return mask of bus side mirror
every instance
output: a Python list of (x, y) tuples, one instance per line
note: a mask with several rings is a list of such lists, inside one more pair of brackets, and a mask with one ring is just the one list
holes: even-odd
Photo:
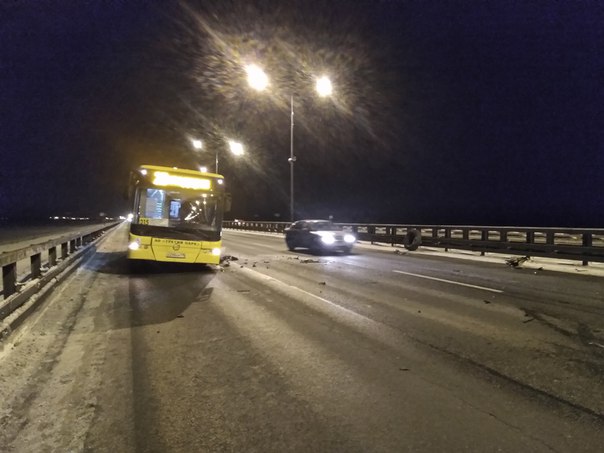
[(228, 212), (231, 210), (232, 198), (230, 193), (226, 193), (225, 195), (224, 204), (224, 212)]

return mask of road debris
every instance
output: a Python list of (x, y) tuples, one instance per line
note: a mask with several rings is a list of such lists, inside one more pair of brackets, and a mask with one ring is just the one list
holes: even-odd
[(589, 345), (598, 346), (596, 347), (604, 348), (604, 345), (599, 343), (593, 342), (588, 342)]
[(410, 371), (410, 369), (408, 368), (399, 368), (400, 371)]
[(484, 300), (482, 301), (486, 304), (490, 304), (492, 302), (488, 300)]
[(319, 281), (319, 285), (326, 285), (326, 282), (324, 281), (320, 282)]
[(525, 256), (523, 257), (511, 257), (506, 259), (505, 262), (508, 265), (514, 268), (518, 268), (522, 266), (523, 263), (530, 260), (530, 256)]
[(530, 319), (522, 321), (524, 323), (528, 323), (535, 320), (535, 318), (530, 318)]
[(399, 249), (395, 249), (394, 252), (394, 254), (401, 255), (405, 255), (409, 252), (398, 250)]
[(305, 259), (299, 261), (302, 263), (320, 263), (320, 261), (318, 260), (307, 258), (309, 259)]

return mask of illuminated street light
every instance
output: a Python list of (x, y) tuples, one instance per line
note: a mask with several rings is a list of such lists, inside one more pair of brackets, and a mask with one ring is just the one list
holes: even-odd
[(249, 64), (245, 68), (247, 75), (249, 85), (253, 88), (258, 91), (262, 91), (267, 88), (268, 84), (268, 78), (264, 71), (258, 66), (254, 64)]
[(316, 89), (319, 95), (322, 97), (330, 96), (331, 95), (333, 90), (332, 85), (330, 80), (326, 75), (316, 79)]
[(242, 144), (238, 142), (231, 140), (228, 141), (228, 142), (230, 150), (235, 156), (242, 156), (244, 153), (244, 149)]
[[(290, 156), (288, 160), (290, 164), (290, 221), (294, 222), (294, 166), (296, 159), (294, 152), (294, 97), (292, 93), (290, 97)], [(268, 85), (268, 77), (261, 68), (253, 64), (245, 67), (248, 77), (248, 84), (254, 89), (260, 91), (264, 90)], [(326, 97), (331, 95), (333, 91), (331, 80), (326, 76), (322, 76), (316, 80), (316, 89), (320, 97)]]
[(208, 172), (208, 168), (205, 166), (200, 166), (199, 169), (200, 173), (201, 172), (207, 173)]
[[(197, 139), (192, 139), (191, 141), (193, 145), (193, 146), (196, 150), (200, 150), (203, 148), (203, 144), (201, 140)], [(218, 173), (218, 151), (216, 148), (215, 157), (215, 173)], [(206, 169), (207, 172), (207, 167), (201, 167)], [(205, 170), (201, 170), (199, 171), (203, 171)]]
[(203, 148), (203, 145), (201, 140), (195, 139), (193, 139), (191, 140), (194, 148), (198, 150)]

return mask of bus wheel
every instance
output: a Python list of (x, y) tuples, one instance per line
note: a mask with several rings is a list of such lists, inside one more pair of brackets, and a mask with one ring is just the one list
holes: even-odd
[(406, 249), (410, 251), (417, 250), (421, 244), (421, 232), (415, 229), (410, 229), (406, 234), (403, 240), (403, 244)]

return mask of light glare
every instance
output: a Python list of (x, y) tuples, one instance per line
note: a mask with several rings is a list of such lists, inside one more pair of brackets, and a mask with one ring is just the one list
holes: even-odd
[(330, 96), (331, 95), (333, 90), (332, 85), (330, 79), (326, 76), (322, 76), (316, 80), (316, 89), (319, 95), (322, 97)]
[(254, 64), (249, 64), (245, 68), (247, 75), (248, 83), (252, 88), (258, 91), (262, 91), (267, 88), (268, 84), (268, 78), (264, 71), (258, 66)]
[(231, 152), (236, 156), (240, 156), (244, 154), (244, 149), (242, 144), (238, 142), (231, 140), (229, 140), (229, 147)]

